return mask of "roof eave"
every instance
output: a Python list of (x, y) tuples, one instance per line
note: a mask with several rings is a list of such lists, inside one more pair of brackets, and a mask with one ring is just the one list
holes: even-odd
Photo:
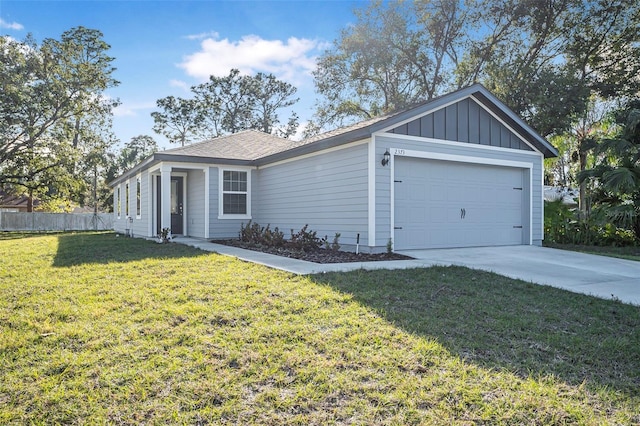
[(255, 160), (255, 166), (261, 166), (303, 155), (309, 154), (353, 142), (371, 137), (372, 133), (371, 126), (351, 130), (345, 133), (333, 136), (310, 143), (292, 148), (288, 150), (265, 156)]
[(162, 153), (155, 153), (142, 162), (122, 174), (108, 184), (111, 188), (141, 171), (161, 162), (193, 163), (208, 164), (219, 164), (239, 166), (252, 166), (254, 162), (253, 160), (241, 159), (234, 159), (215, 157), (207, 157), (183, 155), (178, 155), (160, 152)]

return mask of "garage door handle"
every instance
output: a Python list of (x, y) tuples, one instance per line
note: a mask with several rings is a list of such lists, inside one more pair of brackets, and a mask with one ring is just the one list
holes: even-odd
[(396, 229), (404, 229), (401, 227), (394, 227), (394, 231)]
[(513, 228), (521, 229), (524, 227), (522, 226), (513, 226)]
[(466, 216), (466, 210), (467, 209), (463, 208), (461, 210), (461, 219), (464, 219)]

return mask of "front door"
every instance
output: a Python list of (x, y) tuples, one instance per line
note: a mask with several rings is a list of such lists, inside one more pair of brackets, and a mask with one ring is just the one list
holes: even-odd
[(183, 226), (183, 213), (184, 209), (183, 200), (183, 177), (179, 176), (171, 176), (171, 201), (170, 205), (171, 213), (171, 233), (174, 235), (181, 235), (184, 233)]

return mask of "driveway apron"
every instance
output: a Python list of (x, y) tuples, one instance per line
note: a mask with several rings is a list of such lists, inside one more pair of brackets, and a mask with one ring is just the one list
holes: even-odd
[(640, 305), (640, 262), (575, 252), (534, 246), (503, 246), (499, 247), (487, 247), (432, 250), (416, 250), (402, 251), (401, 253), (423, 261), (427, 265), (439, 264), (444, 265), (459, 265), (493, 272), (506, 276), (540, 284), (548, 285), (603, 298), (618, 299), (624, 302)]

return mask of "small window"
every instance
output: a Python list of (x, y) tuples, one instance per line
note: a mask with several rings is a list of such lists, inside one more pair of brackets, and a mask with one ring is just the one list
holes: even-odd
[(121, 202), (121, 187), (122, 186), (118, 185), (117, 190), (116, 201), (116, 205), (117, 217), (120, 218), (121, 216), (122, 209)]
[(221, 203), (220, 207), (222, 216), (232, 216), (236, 217), (240, 216), (247, 217), (250, 213), (249, 186), (249, 177), (247, 171), (224, 170), (222, 173), (222, 180)]
[(139, 220), (141, 217), (141, 178), (137, 176), (136, 185), (136, 216)]
[(126, 217), (129, 217), (129, 206), (130, 196), (129, 192), (130, 192), (129, 188), (129, 184), (128, 182), (125, 186), (125, 213)]

